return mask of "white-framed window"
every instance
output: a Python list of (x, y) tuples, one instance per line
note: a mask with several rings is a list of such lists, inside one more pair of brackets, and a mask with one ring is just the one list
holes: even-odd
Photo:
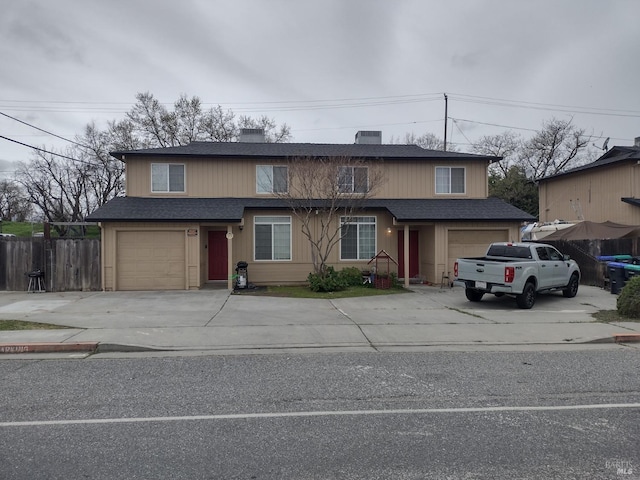
[(340, 246), (340, 256), (341, 260), (369, 260), (376, 255), (376, 216), (362, 216), (360, 217), (353, 217), (347, 221), (349, 217), (341, 217), (342, 235)]
[(465, 194), (465, 167), (436, 167), (436, 194)]
[(368, 178), (368, 168), (366, 167), (340, 166), (338, 173), (338, 187), (340, 192), (345, 193), (365, 193), (369, 191)]
[(256, 193), (286, 193), (288, 190), (288, 166), (258, 165), (256, 167)]
[(254, 258), (256, 261), (263, 260), (291, 260), (291, 216), (256, 216), (254, 219)]
[(151, 187), (152, 192), (172, 192), (185, 193), (185, 164), (178, 164), (160, 163), (160, 164), (151, 164)]

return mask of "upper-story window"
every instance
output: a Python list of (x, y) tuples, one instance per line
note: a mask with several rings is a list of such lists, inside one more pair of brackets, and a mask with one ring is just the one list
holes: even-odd
[(344, 166), (339, 167), (338, 176), (338, 187), (340, 192), (345, 193), (365, 193), (369, 191), (368, 176), (368, 167), (363, 167)]
[(256, 193), (286, 193), (288, 190), (288, 170), (287, 166), (258, 165), (256, 168)]
[(436, 194), (465, 194), (465, 167), (436, 167)]
[(185, 164), (167, 164), (163, 163), (161, 164), (151, 164), (152, 188), (151, 187), (152, 192), (174, 192), (185, 193)]

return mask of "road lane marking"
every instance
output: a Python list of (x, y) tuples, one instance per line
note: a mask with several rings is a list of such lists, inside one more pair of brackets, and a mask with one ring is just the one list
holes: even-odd
[(80, 419), (31, 421), (0, 422), (0, 427), (25, 427), (82, 425), (135, 423), (198, 421), (230, 420), (243, 419), (262, 419), (285, 418), (348, 416), (405, 415), (475, 413), (510, 412), (521, 412), (581, 410), (616, 409), (629, 409), (640, 408), (640, 403), (630, 403), (626, 404), (601, 404), (554, 406), (508, 406), (414, 409), (368, 410), (328, 411), (288, 412), (229, 414), (183, 416), (151, 417)]

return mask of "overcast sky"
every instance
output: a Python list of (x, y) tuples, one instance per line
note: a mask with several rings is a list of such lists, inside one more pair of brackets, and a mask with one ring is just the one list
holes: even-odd
[[(291, 127), (294, 142), (353, 143), (356, 130), (382, 130), (384, 143), (403, 137), (406, 132), (444, 134), (444, 93), (448, 93), (448, 138), (463, 151), (478, 138), (512, 129), (527, 137), (547, 119), (573, 117), (574, 124), (597, 137), (596, 144), (611, 136), (610, 145), (632, 145), (634, 137), (640, 136), (640, 0), (283, 0), (4, 0), (0, 22), (0, 112), (65, 137), (74, 137), (91, 121), (102, 127), (110, 120), (121, 119), (134, 103), (137, 92), (150, 92), (163, 103), (171, 104), (182, 94), (199, 97), (207, 107), (219, 104), (239, 114), (255, 116), (265, 114)], [(68, 144), (0, 115), (0, 135), (28, 144), (61, 150)], [(14, 162), (30, 159), (32, 150), (0, 138), (0, 172), (11, 172)]]

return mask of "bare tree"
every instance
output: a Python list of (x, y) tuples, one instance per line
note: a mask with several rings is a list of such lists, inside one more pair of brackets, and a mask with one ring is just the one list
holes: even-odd
[[(29, 162), (19, 164), (15, 179), (20, 183), (27, 193), (31, 202), (40, 209), (47, 221), (52, 222), (75, 222), (82, 221), (85, 215), (94, 208), (95, 203), (86, 195), (88, 178), (91, 174), (91, 165), (73, 160), (69, 158), (61, 158), (39, 150)], [(63, 237), (67, 230), (63, 227), (57, 226), (53, 228)], [(67, 152), (69, 157), (74, 153), (70, 148)]]
[[(417, 145), (424, 149), (444, 151), (444, 141), (436, 135), (430, 132), (427, 132), (419, 136), (412, 132), (407, 132), (403, 139), (396, 139), (392, 137), (390, 141), (391, 144)], [(450, 151), (454, 151), (450, 145), (448, 145)]]
[(0, 180), (0, 220), (9, 220), (22, 222), (26, 221), (30, 214), (32, 209), (28, 197), (20, 185), (7, 179)]
[(553, 119), (543, 123), (543, 128), (523, 144), (519, 155), (518, 162), (524, 169), (529, 178), (535, 180), (548, 176), (556, 174), (580, 164), (580, 153), (591, 144), (591, 137), (585, 135), (585, 130), (577, 128), (572, 124), (572, 120), (561, 120)]
[(150, 93), (140, 93), (136, 96), (137, 102), (126, 115), (132, 132), (140, 139), (140, 143), (145, 147), (164, 147), (185, 145), (193, 141), (206, 141), (229, 142), (238, 140), (240, 128), (263, 128), (265, 132), (265, 137), (268, 142), (288, 142), (291, 138), (290, 128), (285, 124), (277, 126), (274, 120), (264, 116), (255, 119), (248, 116), (241, 116), (237, 121), (234, 113), (230, 110), (223, 110), (219, 105), (208, 110), (203, 110), (201, 100), (196, 96), (189, 98), (182, 94), (174, 104), (171, 111), (161, 103)]
[[(287, 188), (272, 189), (275, 196), (284, 200), (300, 223), (302, 232), (309, 242), (314, 273), (324, 278), (328, 272), (328, 260), (333, 249), (346, 234), (355, 217), (360, 213), (367, 199), (371, 198), (384, 182), (381, 166), (349, 157), (298, 157), (290, 160), (287, 164)], [(265, 181), (274, 185), (273, 181), (278, 179), (274, 177)]]
[(518, 154), (522, 146), (522, 140), (519, 134), (509, 131), (505, 131), (504, 133), (490, 136), (485, 136), (472, 145), (472, 152), (477, 154), (504, 157), (501, 161), (493, 163), (490, 167), (490, 173), (503, 177), (505, 177), (512, 166), (516, 163)]
[[(99, 130), (93, 124), (88, 124), (83, 136), (76, 138), (77, 142), (84, 146), (74, 149), (76, 158), (81, 158), (86, 167), (83, 170), (86, 176), (85, 186), (87, 190), (84, 194), (91, 209), (102, 205), (124, 191), (124, 164), (110, 155), (109, 150), (118, 147), (117, 143), (120, 139), (118, 135), (125, 134), (126, 130), (119, 130), (115, 125), (104, 132)], [(91, 213), (92, 209), (85, 213)]]

